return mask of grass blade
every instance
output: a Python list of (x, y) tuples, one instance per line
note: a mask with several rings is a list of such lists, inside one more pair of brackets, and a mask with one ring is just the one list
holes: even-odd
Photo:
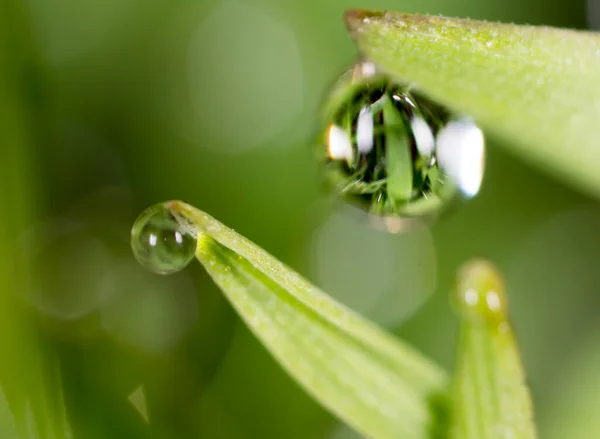
[(24, 311), (19, 297), (25, 297), (29, 282), (20, 257), (21, 251), (18, 238), (35, 218), (34, 212), (36, 204), (35, 175), (31, 153), (35, 140), (32, 129), (41, 125), (38, 112), (40, 103), (27, 92), (38, 86), (38, 65), (29, 24), (27, 6), (18, 0), (0, 1), (0, 107), (0, 131), (2, 138), (2, 159), (0, 163), (0, 199), (3, 207), (0, 211), (0, 351), (2, 355), (0, 362), (0, 435), (1, 439), (16, 437), (23, 439), (68, 439), (72, 437), (67, 417), (58, 367), (52, 355), (45, 349), (35, 326)]
[(483, 127), (487, 134), (502, 140), (501, 144), (505, 145), (533, 164), (548, 170), (597, 198), (600, 194), (600, 117), (600, 38), (598, 33), (532, 26), (521, 26), (478, 21), (367, 10), (350, 10), (346, 16), (347, 25), (363, 54), (392, 76), (414, 85), (437, 102), (457, 111), (469, 114)]
[(2, 388), (0, 386), (0, 436), (4, 439), (20, 439), (17, 433), (17, 429), (16, 427), (14, 418), (11, 410)]
[(506, 300), (502, 281), (492, 265), (483, 261), (475, 261), (464, 267), (460, 274), (457, 299), (458, 307), (463, 314), (457, 358), (458, 362), (454, 382), (454, 403), (452, 439), (532, 439), (536, 437), (530, 395), (525, 383), (524, 374), (515, 338), (507, 318)]
[(383, 109), (383, 115), (385, 128), (386, 146), (386, 156), (388, 179), (387, 187), (389, 195), (393, 204), (396, 205), (411, 199), (413, 180), (412, 158), (408, 139), (407, 128), (404, 121), (396, 108), (390, 99), (386, 99)]
[(447, 378), (445, 373), (417, 352), (335, 301), (256, 245), (206, 214), (184, 203), (175, 201), (169, 203), (170, 209), (177, 218), (198, 236), (197, 257), (250, 328), (282, 366), (311, 394), (326, 407), (358, 431), (370, 438), (392, 439), (400, 437), (408, 439), (443, 437), (448, 426), (443, 422)]

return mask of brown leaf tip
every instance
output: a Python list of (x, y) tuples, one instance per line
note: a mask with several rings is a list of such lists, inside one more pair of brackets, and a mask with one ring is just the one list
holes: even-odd
[(385, 16), (385, 11), (378, 10), (372, 9), (362, 9), (358, 8), (356, 9), (350, 9), (345, 12), (344, 16), (344, 20), (348, 31), (352, 34), (360, 29), (363, 25), (368, 23), (371, 19), (380, 18)]

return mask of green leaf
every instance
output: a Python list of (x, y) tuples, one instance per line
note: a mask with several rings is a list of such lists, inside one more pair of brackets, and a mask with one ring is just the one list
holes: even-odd
[(7, 400), (6, 399), (3, 389), (0, 386), (0, 436), (4, 439), (20, 439), (17, 433), (17, 431), (14, 418)]
[(0, 355), (0, 435), (1, 439), (17, 437), (21, 439), (67, 439), (72, 437), (65, 408), (58, 364), (43, 347), (35, 326), (28, 318), (20, 301), (29, 285), (28, 274), (18, 256), (21, 252), (18, 238), (36, 217), (33, 213), (36, 205), (35, 187), (36, 173), (30, 156), (35, 141), (30, 129), (40, 124), (38, 111), (43, 106), (27, 92), (39, 86), (37, 53), (32, 43), (33, 35), (28, 19), (28, 7), (18, 0), (0, 1), (0, 103), (0, 131), (2, 138), (2, 159), (0, 163), (0, 197), (3, 207), (0, 211)]
[(600, 35), (596, 33), (552, 28), (491, 23), (479, 21), (366, 10), (351, 10), (346, 15), (347, 26), (357, 43), (361, 53), (393, 77), (413, 85), (439, 103), (471, 116), (492, 136), (533, 164), (548, 170), (596, 197), (600, 196), (600, 49)]
[[(69, 422), (64, 398), (64, 394), (57, 361), (52, 361), (47, 357), (38, 356), (39, 362), (45, 366), (44, 376), (36, 375), (38, 371), (34, 370), (28, 370), (30, 382), (26, 393), (22, 389), (25, 385), (7, 381), (0, 389), (0, 438), (31, 439), (73, 439), (73, 433)], [(35, 385), (32, 389), (31, 383)]]
[(410, 147), (407, 135), (405, 123), (390, 99), (386, 99), (383, 108), (383, 114), (386, 133), (386, 156), (388, 179), (387, 187), (389, 196), (394, 204), (411, 199), (413, 184), (413, 173)]
[(348, 424), (369, 438), (382, 439), (402, 438), (409, 439), (443, 437), (447, 429), (444, 419), (448, 380), (445, 373), (417, 352), (335, 301), (256, 245), (206, 214), (182, 202), (169, 202), (170, 209), (187, 230), (198, 237), (197, 257), (250, 328), (287, 372), (321, 403)]
[(516, 341), (507, 317), (507, 307), (504, 286), (494, 267), (484, 261), (475, 261), (466, 265), (460, 272), (456, 300), (458, 309), (462, 315), (459, 345), (457, 355), (457, 366), (453, 386), (453, 396), (454, 404), (452, 428), (452, 439), (531, 439), (537, 437), (533, 419), (531, 399), (526, 384)]

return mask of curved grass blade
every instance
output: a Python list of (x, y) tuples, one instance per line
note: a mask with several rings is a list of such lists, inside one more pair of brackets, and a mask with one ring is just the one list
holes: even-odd
[(448, 427), (444, 422), (446, 389), (448, 381), (445, 373), (417, 352), (341, 305), (256, 245), (206, 214), (182, 202), (169, 202), (170, 209), (182, 224), (198, 237), (197, 258), (201, 262), (249, 327), (286, 371), (323, 405), (366, 437), (378, 439), (390, 439), (394, 438), (419, 439), (444, 437)]
[(362, 54), (392, 76), (414, 85), (437, 102), (457, 111), (469, 114), (492, 136), (534, 165), (544, 168), (592, 195), (600, 197), (600, 79), (600, 34), (596, 33), (544, 27), (522, 26), (461, 19), (414, 15), (370, 10), (351, 10), (346, 15), (347, 25)]
[(526, 384), (516, 341), (507, 317), (507, 307), (503, 283), (494, 267), (485, 261), (475, 261), (466, 265), (460, 272), (457, 293), (457, 306), (462, 314), (459, 345), (457, 356), (457, 369), (454, 377), (452, 439), (532, 439), (536, 437), (531, 400)]

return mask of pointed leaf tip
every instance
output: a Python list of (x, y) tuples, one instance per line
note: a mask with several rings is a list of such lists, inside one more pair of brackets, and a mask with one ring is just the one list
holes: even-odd
[(467, 319), (491, 324), (500, 323), (508, 319), (508, 306), (504, 283), (503, 279), (497, 270), (489, 261), (478, 259), (466, 264), (459, 270), (455, 301), (459, 312)]
[(344, 20), (347, 28), (351, 33), (358, 29), (361, 24), (365, 22), (365, 19), (369, 20), (371, 18), (377, 17), (381, 17), (386, 13), (380, 10), (357, 8), (347, 9), (344, 15)]
[(465, 265), (459, 272), (456, 298), (461, 316), (460, 339), (457, 350), (457, 364), (453, 381), (453, 398), (454, 404), (452, 418), (451, 439), (535, 439), (537, 435), (533, 417), (533, 410), (516, 339), (508, 320), (504, 284), (499, 273), (491, 263), (481, 260), (476, 260)]

